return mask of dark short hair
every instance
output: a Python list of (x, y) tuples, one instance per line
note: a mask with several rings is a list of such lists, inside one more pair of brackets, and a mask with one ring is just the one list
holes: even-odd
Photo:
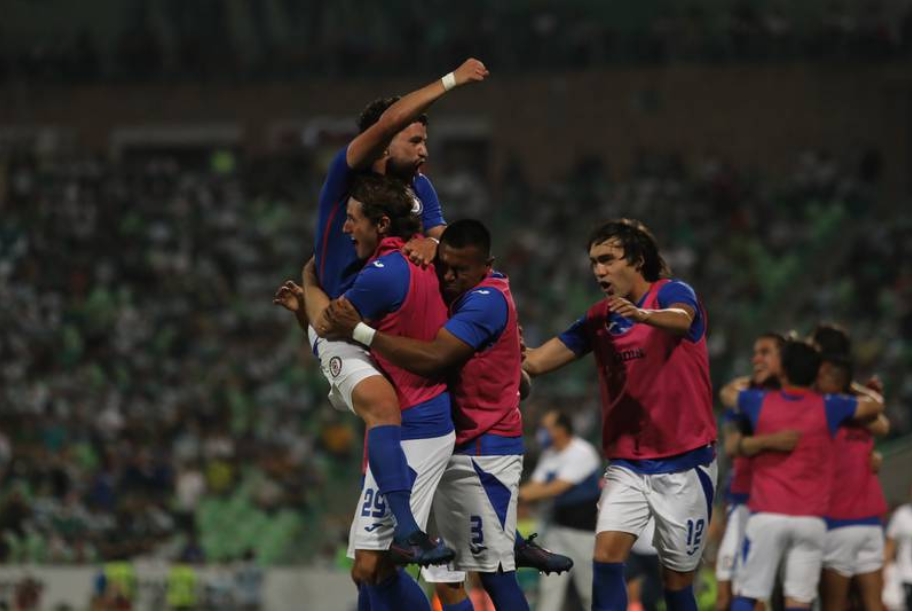
[(845, 355), (847, 356), (851, 354), (851, 341), (847, 330), (836, 323), (818, 323), (813, 332), (811, 338), (823, 354), (836, 355)]
[(602, 224), (591, 233), (588, 241), (587, 250), (591, 250), (594, 245), (603, 243), (611, 239), (617, 239), (624, 251), (624, 258), (630, 264), (639, 267), (640, 272), (646, 281), (653, 282), (661, 278), (670, 276), (671, 272), (667, 264), (659, 253), (657, 242), (654, 236), (644, 224), (636, 220), (628, 219), (615, 219)]
[(491, 236), (489, 231), (481, 221), (474, 219), (462, 219), (449, 224), (445, 229), (440, 238), (440, 243), (459, 249), (470, 247), (475, 247), (481, 256), (486, 259), (490, 258), (491, 248)]
[[(358, 125), (359, 133), (363, 133), (369, 128), (377, 122), (386, 110), (401, 98), (401, 96), (392, 96), (394, 97), (379, 98), (369, 103), (362, 111), (358, 120)], [(425, 114), (421, 114), (412, 122), (419, 122), (426, 126), (428, 125), (428, 116)]]
[(801, 387), (811, 386), (816, 380), (821, 366), (821, 355), (817, 348), (808, 341), (800, 340), (787, 340), (784, 345), (781, 352), (782, 367), (789, 383)]
[(574, 434), (574, 430), (572, 420), (569, 415), (562, 411), (557, 409), (549, 411), (555, 415), (555, 425), (563, 429), (571, 436)]
[(838, 373), (842, 386), (841, 392), (847, 393), (851, 392), (852, 381), (854, 377), (854, 367), (853, 362), (850, 356), (845, 354), (831, 354), (823, 353), (821, 356), (821, 362), (829, 363)]
[(422, 229), (417, 196), (405, 183), (393, 177), (374, 174), (364, 174), (356, 177), (349, 196), (362, 203), (362, 214), (374, 224), (378, 224), (383, 216), (390, 218), (390, 230), (388, 235), (408, 240)]

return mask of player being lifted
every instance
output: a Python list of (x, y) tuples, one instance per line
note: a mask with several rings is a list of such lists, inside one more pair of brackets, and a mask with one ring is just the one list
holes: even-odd
[[(433, 102), (455, 87), (484, 80), (488, 73), (481, 61), (469, 59), (452, 73), (400, 99), (378, 100), (367, 106), (359, 121), (360, 134), (334, 157), (320, 194), (315, 247), (315, 271), (321, 285), (332, 298), (340, 295), (350, 287), (363, 262), (359, 257), (350, 238), (342, 232), (349, 195), (355, 178), (363, 174), (387, 174), (400, 177), (412, 185), (418, 199), (422, 222), (430, 237), (439, 236), (445, 223), (433, 187), (419, 171), (427, 156), (427, 120), (423, 113)], [(406, 460), (401, 447), (401, 417), (395, 391), (374, 365), (366, 351), (350, 343), (322, 341), (310, 327), (308, 334), (324, 375), (331, 384), (330, 398), (336, 406), (345, 405), (364, 419), (367, 429), (368, 461), (377, 477), (379, 488), (396, 520), (393, 559), (398, 562), (415, 562), (423, 565), (446, 562), (452, 557), (453, 551), (429, 539), (416, 523), (409, 501), (411, 489)], [(294, 311), (300, 324), (305, 330), (321, 311), (318, 304), (306, 303), (304, 290), (290, 281), (277, 290), (274, 302)], [(434, 258), (436, 241), (416, 239), (409, 242), (404, 248), (414, 260), (425, 263)]]

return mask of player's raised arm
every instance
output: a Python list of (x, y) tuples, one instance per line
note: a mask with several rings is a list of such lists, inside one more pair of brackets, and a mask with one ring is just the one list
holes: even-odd
[(484, 80), (489, 74), (483, 63), (476, 59), (470, 58), (454, 71), (420, 89), (407, 94), (387, 109), (376, 123), (356, 137), (350, 144), (346, 153), (346, 160), (350, 168), (357, 169), (366, 168), (380, 157), (395, 135), (414, 121), (437, 100), (453, 88)]

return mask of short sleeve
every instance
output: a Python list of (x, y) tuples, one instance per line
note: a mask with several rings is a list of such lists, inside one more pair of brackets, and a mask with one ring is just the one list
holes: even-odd
[(750, 422), (751, 427), (756, 430), (762, 404), (765, 397), (765, 392), (760, 390), (749, 389), (740, 391), (737, 398), (737, 406), (738, 412), (746, 417)]
[(460, 302), (456, 311), (444, 326), (450, 333), (476, 350), (481, 350), (497, 341), (506, 326), (508, 315), (506, 299), (501, 292), (491, 288), (476, 288), (468, 293)]
[(838, 427), (848, 420), (853, 418), (857, 410), (858, 403), (857, 398), (851, 396), (838, 394), (824, 395), (824, 403), (830, 434), (834, 436)]
[(657, 298), (660, 307), (664, 309), (674, 304), (684, 304), (690, 306), (693, 310), (695, 315), (687, 334), (687, 338), (693, 342), (699, 341), (705, 333), (705, 323), (702, 310), (695, 292), (691, 286), (679, 280), (672, 280), (660, 288)]
[(380, 258), (367, 265), (360, 271), (351, 288), (344, 294), (365, 320), (375, 321), (387, 314), (398, 310), (405, 299), (408, 291), (410, 279), (410, 270), (403, 256), (397, 252)]
[(592, 351), (591, 342), (587, 331), (586, 316), (583, 316), (575, 321), (575, 322), (557, 337), (562, 342), (573, 352), (578, 356), (584, 355)]
[(420, 173), (415, 179), (414, 184), (415, 192), (422, 205), (422, 211), (421, 215), (423, 228), (425, 232), (432, 228), (446, 224), (438, 197), (437, 193), (428, 177)]

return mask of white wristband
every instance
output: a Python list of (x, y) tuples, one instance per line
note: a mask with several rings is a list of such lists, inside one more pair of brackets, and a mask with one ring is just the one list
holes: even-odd
[(427, 236), (426, 238), (433, 241), (437, 244), (439, 245), (440, 244), (440, 240), (432, 236)]
[(360, 321), (355, 327), (352, 333), (353, 340), (367, 347), (370, 347), (376, 333), (375, 329)]
[(456, 85), (455, 73), (451, 72), (442, 77), (441, 81), (444, 88), (447, 92), (454, 88)]

